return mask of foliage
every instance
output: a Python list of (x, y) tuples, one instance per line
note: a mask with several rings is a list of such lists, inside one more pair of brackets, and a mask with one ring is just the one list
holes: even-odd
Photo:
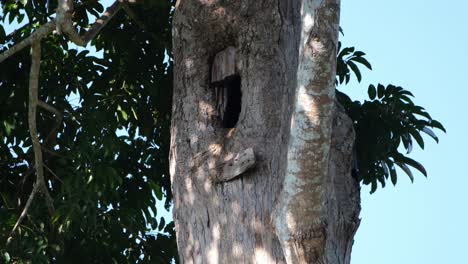
[(359, 68), (356, 63), (363, 65), (369, 69), (372, 70), (371, 64), (364, 57), (365, 53), (361, 51), (355, 51), (355, 47), (348, 47), (341, 49), (341, 42), (339, 42), (338, 48), (336, 73), (337, 77), (336, 82), (338, 84), (348, 84), (350, 80), (351, 76), (351, 71), (354, 73), (359, 83), (363, 79)]
[[(156, 205), (165, 200), (165, 207), (169, 208), (172, 197), (169, 184), (167, 159), (168, 155), (172, 76), (170, 20), (171, 22), (173, 0), (154, 0), (132, 8), (138, 16), (139, 22), (129, 19), (122, 11), (115, 17), (91, 44), (102, 56), (68, 44), (64, 37), (54, 35), (43, 40), (40, 86), (41, 99), (59, 110), (63, 115), (62, 125), (55, 131), (56, 118), (43, 110), (38, 115), (39, 134), (43, 140), (46, 178), (57, 210), (54, 216), (49, 216), (41, 199), (37, 200), (8, 246), (6, 241), (32, 189), (34, 171), (30, 169), (33, 157), (27, 122), (27, 93), (30, 61), (29, 52), (25, 49), (0, 64), (0, 260), (9, 263), (74, 263), (168, 263), (177, 256), (173, 223), (160, 217)], [(440, 123), (430, 117), (423, 108), (414, 104), (410, 92), (396, 86), (370, 85), (369, 90), (369, 101), (357, 102), (338, 91), (338, 99), (353, 120), (357, 134), (356, 147), (357, 160), (356, 177), (365, 184), (371, 184), (374, 192), (379, 181), (383, 187), (388, 177), (395, 185), (396, 179), (395, 163), (412, 178), (411, 166), (426, 174), (423, 166), (401, 153), (399, 147), (401, 142), (409, 155), (414, 141), (424, 148), (421, 131), (438, 141), (431, 128), (444, 129)], [(0, 53), (28, 36), (35, 28), (49, 20), (57, 1), (24, 1), (8, 0), (2, 2), (3, 14), (0, 26)], [(337, 63), (337, 84), (348, 84), (353, 73), (360, 82), (362, 78), (358, 65), (372, 69), (363, 52), (340, 46)], [(88, 27), (90, 20), (104, 10), (98, 0), (80, 0), (75, 6), (75, 21), (80, 29)], [(3, 25), (25, 20), (29, 23), (6, 36)]]
[[(144, 31), (121, 12), (111, 21), (92, 44), (102, 54), (102, 58), (68, 44), (62, 36), (51, 36), (43, 40), (40, 85), (40, 98), (63, 113), (63, 125), (54, 133), (55, 119), (50, 113), (40, 110), (38, 116), (39, 134), (44, 140), (49, 134), (57, 137), (49, 142), (43, 141), (46, 178), (55, 201), (56, 214), (50, 219), (41, 199), (36, 199), (26, 219), (8, 247), (5, 243), (32, 189), (33, 171), (29, 169), (33, 156), (27, 124), (28, 79), (30, 59), (27, 48), (0, 64), (0, 170), (0, 256), (9, 257), (11, 261), (40, 263), (49, 262), (69, 263), (73, 261), (87, 263), (169, 263), (176, 255), (173, 223), (162, 218), (158, 223), (156, 203), (164, 198), (169, 209), (171, 198), (168, 171), (168, 155), (172, 72), (171, 62), (166, 55), (171, 49), (170, 21), (172, 2), (160, 0), (143, 6), (132, 7), (145, 27)], [(47, 19), (46, 1), (30, 1), (24, 6), (14, 0), (3, 3), (3, 24), (22, 20), (33, 21), (6, 37), (0, 25), (0, 43), (5, 44), (1, 51), (23, 39)], [(103, 12), (103, 6), (96, 1), (83, 0), (74, 7), (79, 27), (85, 27), (89, 24), (88, 15)]]
[[(446, 132), (441, 123), (431, 117), (424, 108), (415, 104), (412, 100), (413, 94), (405, 89), (391, 84), (386, 86), (378, 83), (377, 87), (371, 84), (368, 89), (368, 94), (370, 101), (353, 101), (344, 93), (337, 91), (337, 98), (353, 121), (356, 133), (355, 152), (356, 162), (354, 172), (355, 177), (364, 184), (371, 184), (371, 193), (375, 192), (379, 181), (384, 188), (389, 177), (394, 186), (397, 182), (396, 166), (400, 167), (413, 181), (414, 177), (412, 171), (408, 166), (415, 168), (427, 177), (426, 169), (418, 162), (402, 153), (399, 149), (402, 143), (407, 155), (412, 152), (413, 146), (413, 139), (424, 150), (424, 142), (421, 132), (438, 142), (438, 138), (432, 129), (436, 128)], [(365, 52), (355, 51), (354, 46), (340, 49), (337, 56), (337, 77), (336, 82), (340, 84), (349, 82), (352, 70), (359, 83), (361, 79), (361, 74), (356, 62), (372, 70), (370, 63), (364, 58)]]

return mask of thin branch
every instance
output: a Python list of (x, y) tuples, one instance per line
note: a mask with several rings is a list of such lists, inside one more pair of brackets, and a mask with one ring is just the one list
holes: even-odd
[[(36, 181), (35, 185), (44, 196), (49, 213), (49, 214), (53, 215), (55, 211), (52, 198), (50, 195), (45, 183), (42, 152), (37, 130), (36, 118), (37, 114), (37, 106), (39, 105), (38, 94), (38, 89), (41, 55), (41, 45), (40, 40), (36, 42), (32, 43), (32, 51), (31, 56), (32, 60), (29, 84), (29, 95), (28, 118), (28, 122), (32, 143), (34, 155), (36, 175)], [(45, 108), (53, 111), (57, 111), (52, 107), (48, 105)], [(40, 105), (44, 107), (46, 103)]]
[(61, 114), (57, 109), (52, 106), (48, 104), (43, 101), (38, 100), (37, 103), (38, 106), (58, 116), (60, 120), (61, 118), (62, 120), (62, 116)]
[(117, 13), (120, 9), (121, 7), (121, 3), (120, 1), (116, 1), (110, 6), (109, 6), (101, 16), (101, 17), (96, 20), (92, 25), (90, 29), (84, 34), (83, 39), (86, 43), (87, 43), (96, 37), (96, 36), (107, 24)]
[(69, 158), (63, 155), (61, 155), (55, 152), (54, 151), (43, 146), (42, 145), (42, 150), (48, 154), (48, 155), (53, 156), (60, 158)]
[(50, 216), (52, 216), (55, 214), (55, 210), (53, 198), (51, 196), (47, 188), (44, 181), (44, 183), (42, 186), (42, 193), (44, 196), (47, 208)]
[(77, 32), (73, 25), (72, 17), (73, 7), (73, 1), (69, 0), (59, 0), (59, 5), (57, 9), (57, 14), (56, 18), (57, 22), (57, 31), (59, 34), (63, 31), (67, 34), (72, 42), (79, 46), (86, 46), (88, 42), (92, 40), (105, 26), (114, 15), (120, 10), (121, 6), (121, 0), (116, 0), (112, 5), (108, 7), (102, 15), (92, 25), (90, 29), (82, 36)]
[(41, 46), (39, 41), (32, 43), (31, 54), (32, 61), (30, 70), (29, 89), (28, 119), (28, 123), (35, 157), (35, 168), (37, 176), (33, 189), (21, 214), (14, 226), (6, 243), (10, 242), (15, 231), (26, 215), (36, 195), (42, 188), (45, 184), (43, 176), (42, 157), (42, 153), (37, 132), (36, 119), (38, 96), (38, 82), (40, 67)]
[[(62, 157), (64, 157), (48, 149), (49, 146), (52, 145), (56, 138), (58, 129), (59, 129), (62, 122), (63, 118), (62, 114), (55, 108), (52, 106), (42, 101), (38, 100), (38, 106), (41, 107), (55, 115), (56, 121), (54, 126), (44, 141), (43, 146), (42, 144), (41, 149), (51, 155)], [(35, 172), (35, 171), (34, 167), (30, 167), (25, 173), (21, 182), (21, 186), (17, 193), (18, 197), (20, 192), (21, 193), (23, 189), (23, 186), (29, 176)], [(21, 205), (20, 201), (22, 200), (18, 199), (19, 203), (19, 207)]]
[(57, 9), (57, 30), (59, 34), (62, 29), (69, 37), (72, 42), (79, 46), (85, 46), (93, 39), (97, 36), (97, 35), (118, 12), (122, 7), (122, 5), (127, 5), (127, 3), (133, 4), (142, 2), (142, 0), (115, 0), (115, 2), (105, 10), (105, 12), (93, 23), (88, 31), (81, 37), (73, 26), (72, 18), (73, 6), (73, 0), (59, 0), (59, 5)]
[(31, 53), (32, 60), (30, 76), (29, 85), (29, 94), (28, 117), (28, 122), (33, 149), (35, 162), (35, 168), (37, 176), (36, 181), (36, 185), (45, 185), (43, 174), (42, 157), (42, 152), (41, 147), (38, 136), (36, 121), (37, 110), (38, 100), (38, 83), (39, 77), (40, 63), (41, 49), (40, 42), (36, 42), (32, 44), (32, 55)]
[(73, 25), (72, 18), (74, 9), (73, 6), (73, 0), (58, 0), (58, 5), (56, 11), (56, 30), (57, 34), (61, 35), (63, 31), (64, 32), (68, 33), (69, 29), (73, 29)]
[(55, 19), (46, 23), (39, 28), (28, 37), (19, 43), (10, 48), (1, 54), (0, 55), (0, 63), (24, 48), (40, 40), (45, 37), (56, 29), (58, 34), (65, 32), (69, 37), (72, 42), (79, 46), (86, 46), (88, 42), (95, 38), (97, 34), (101, 31), (122, 7), (122, 4), (131, 3), (138, 3), (142, 0), (117, 0), (110, 6), (103, 13), (83, 36), (80, 36), (73, 26), (73, 22), (71, 18), (73, 9), (72, 0), (60, 0), (57, 10), (57, 14)]
[(55, 27), (55, 21), (53, 20), (43, 25), (34, 32), (28, 37), (4, 52), (0, 54), (0, 63), (2, 62), (9, 57), (13, 55), (19, 51), (35, 42), (39, 41), (53, 31)]
[(120, 1), (127, 2), (122, 0), (116, 0), (102, 15), (91, 27), (89, 31), (82, 38), (73, 27), (73, 20), (69, 19), (68, 15), (63, 18), (59, 16), (60, 4), (57, 10), (57, 18), (48, 22), (40, 27), (28, 37), (4, 52), (0, 54), (0, 63), (9, 57), (33, 43), (42, 39), (51, 33), (56, 29), (58, 33), (62, 31), (66, 32), (74, 43), (79, 46), (84, 46), (96, 36), (99, 32), (120, 9)]
[(49, 172), (50, 173), (60, 182), (63, 184), (64, 183), (62, 179), (55, 174), (45, 163), (44, 166)]
[(7, 240), (7, 244), (10, 243), (17, 228), (21, 223), (24, 219), (27, 214), (32, 203), (35, 197), (39, 190), (39, 184), (38, 186), (37, 183), (34, 186), (32, 191), (30, 195), (20, 216), (16, 222), (12, 230), (11, 231), (9, 236)]

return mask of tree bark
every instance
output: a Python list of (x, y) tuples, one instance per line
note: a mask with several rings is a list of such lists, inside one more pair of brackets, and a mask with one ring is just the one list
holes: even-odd
[[(339, 12), (339, 0), (273, 0), (253, 1), (179, 0), (176, 4), (173, 26), (174, 77), (174, 100), (171, 133), (170, 171), (174, 198), (174, 218), (181, 263), (349, 263), (353, 237), (359, 223), (359, 185), (351, 176), (354, 135), (352, 122), (334, 100), (334, 84)], [(222, 126), (232, 110), (233, 101), (240, 102), (241, 110), (233, 128)], [(233, 75), (240, 78), (241, 99), (231, 95), (234, 88), (228, 81)]]

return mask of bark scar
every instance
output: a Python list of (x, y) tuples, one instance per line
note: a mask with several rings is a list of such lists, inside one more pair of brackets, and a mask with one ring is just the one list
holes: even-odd
[(254, 152), (252, 148), (248, 148), (242, 152), (238, 153), (234, 158), (227, 161), (222, 162), (217, 168), (217, 172), (214, 181), (218, 183), (228, 181), (233, 179), (239, 176), (254, 166), (256, 162)]
[[(236, 154), (233, 158), (226, 160), (222, 160), (221, 155), (219, 155), (219, 152), (215, 154), (213, 151), (205, 151), (199, 154), (194, 156), (190, 165), (192, 172), (197, 169), (203, 167), (207, 165), (209, 169), (209, 174), (213, 182), (218, 183), (226, 182), (234, 179), (238, 177), (247, 171), (255, 166), (256, 160), (254, 152), (252, 148), (248, 148)], [(213, 158), (214, 160), (214, 165), (209, 166), (210, 163), (213, 164)]]

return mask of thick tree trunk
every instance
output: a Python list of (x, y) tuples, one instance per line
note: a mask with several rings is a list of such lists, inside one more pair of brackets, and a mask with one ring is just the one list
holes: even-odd
[(181, 263), (349, 263), (353, 238), (359, 222), (359, 185), (351, 176), (351, 162), (354, 134), (351, 121), (334, 102), (334, 82), (339, 9), (339, 0), (272, 0), (254, 1), (178, 0), (173, 22), (174, 80), (174, 98), (170, 163), (170, 170), (174, 196), (174, 217)]

